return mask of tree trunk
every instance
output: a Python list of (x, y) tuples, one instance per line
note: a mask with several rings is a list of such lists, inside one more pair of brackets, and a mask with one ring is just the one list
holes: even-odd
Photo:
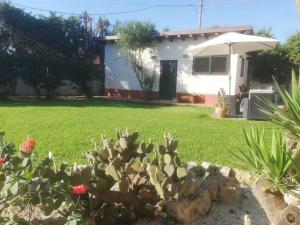
[(278, 191), (273, 192), (266, 188), (267, 184), (266, 180), (261, 178), (254, 183), (252, 187), (253, 192), (256, 198), (264, 210), (272, 225), (300, 225), (300, 209), (294, 206), (290, 205), (290, 206), (285, 202), (282, 194)]

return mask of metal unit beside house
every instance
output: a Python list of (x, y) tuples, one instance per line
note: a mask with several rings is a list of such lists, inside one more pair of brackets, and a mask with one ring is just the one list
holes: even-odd
[[(200, 30), (196, 30), (176, 32), (161, 32), (154, 40), (153, 49), (149, 50), (145, 55), (145, 59), (149, 70), (155, 72), (156, 76), (154, 87), (154, 95), (157, 99), (168, 100), (174, 100), (197, 103), (213, 106), (216, 102), (218, 91), (222, 88), (229, 94), (228, 79), (228, 68), (231, 68), (231, 93), (233, 97), (240, 93), (240, 86), (247, 83), (248, 60), (246, 55), (241, 55), (233, 54), (230, 61), (228, 55), (222, 55), (214, 54), (207, 56), (194, 56), (186, 52), (187, 49), (227, 32), (236, 32), (246, 34), (253, 34), (252, 26), (248, 26), (223, 27), (219, 27)], [(105, 85), (106, 95), (111, 96), (130, 98), (142, 98), (142, 93), (136, 77), (126, 57), (121, 54), (120, 47), (116, 42), (117, 36), (107, 36), (105, 48)], [(227, 65), (230, 62), (232, 66)]]

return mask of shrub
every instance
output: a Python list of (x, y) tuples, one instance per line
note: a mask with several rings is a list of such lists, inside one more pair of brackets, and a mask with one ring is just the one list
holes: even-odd
[(63, 80), (65, 79), (66, 67), (64, 63), (64, 58), (58, 55), (54, 54), (32, 55), (28, 54), (20, 55), (19, 54), (18, 65), (20, 71), (19, 76), (25, 83), (33, 88), (35, 93), (37, 97), (40, 97), (42, 93), (41, 92), (42, 90), (46, 90), (46, 95), (49, 99), (55, 96), (55, 92), (58, 87), (63, 84)]
[(278, 83), (283, 84), (288, 84), (290, 79), (289, 75), (291, 72), (293, 67), (295, 67), (291, 62), (288, 57), (288, 53), (287, 49), (283, 46), (278, 44), (275, 48), (271, 50), (267, 50), (260, 53), (254, 54), (252, 59), (253, 59), (252, 63), (253, 67), (253, 80), (263, 83), (270, 83), (273, 81), (272, 77), (276, 79)]
[(264, 130), (257, 129), (253, 129), (249, 132), (245, 132), (245, 136), (247, 145), (247, 149), (238, 149), (238, 153), (231, 151), (231, 154), (238, 158), (242, 164), (252, 171), (268, 180), (271, 186), (279, 189), (284, 190), (290, 186), (292, 186), (291, 181), (291, 169), (295, 167), (294, 162), (299, 154), (299, 150), (293, 151), (293, 152), (289, 150), (288, 144), (283, 134), (277, 131), (273, 131), (272, 140), (271, 145), (268, 145), (265, 139)]
[(299, 154), (300, 150), (299, 145), (295, 148), (288, 145), (289, 137), (299, 143), (300, 139), (300, 90), (298, 86), (295, 74), (293, 73), (292, 77), (291, 94), (286, 90), (280, 87), (278, 83), (275, 81), (279, 93), (285, 104), (285, 108), (281, 108), (267, 99), (263, 100), (272, 110), (260, 109), (269, 116), (273, 123), (277, 124), (287, 132), (287, 136), (278, 131), (273, 131), (272, 142), (270, 147), (264, 139), (264, 130), (254, 129), (249, 132), (245, 132), (247, 147), (246, 149), (240, 149), (236, 152), (230, 151), (236, 158), (253, 172), (269, 181), (270, 185), (284, 192), (289, 192), (293, 193), (293, 189), (297, 188), (299, 185), (300, 172), (299, 167)]
[[(1, 167), (0, 176), (0, 213), (7, 208), (19, 207), (22, 210), (27, 210), (28, 214), (28, 222), (37, 220), (31, 217), (32, 207), (39, 204), (46, 215), (59, 208), (62, 202), (69, 202), (67, 201), (69, 194), (69, 183), (65, 182), (67, 177), (64, 164), (62, 164), (60, 168), (56, 168), (52, 154), (51, 154), (39, 163), (36, 160), (37, 153), (35, 151), (36, 144), (33, 139), (26, 140), (18, 151), (12, 143), (3, 141), (4, 132), (0, 133), (0, 155), (3, 162)], [(15, 214), (14, 217), (9, 219), (17, 223), (21, 223), (25, 218), (22, 218)]]
[(276, 86), (285, 105), (285, 108), (281, 108), (276, 105), (270, 101), (266, 100), (266, 104), (270, 106), (271, 110), (266, 110), (262, 109), (262, 111), (266, 113), (274, 123), (278, 125), (287, 131), (289, 136), (297, 140), (300, 140), (300, 91), (296, 77), (294, 71), (292, 75), (291, 90), (291, 94), (290, 92), (280, 87), (280, 85), (275, 81)]
[(71, 80), (78, 88), (80, 92), (87, 96), (92, 96), (92, 88), (90, 83), (95, 77), (97, 73), (95, 66), (88, 60), (72, 57), (65, 57), (55, 54), (41, 54), (37, 55), (31, 54), (19, 54), (9, 55), (5, 54), (0, 56), (1, 63), (0, 66), (0, 97), (4, 98), (12, 95), (14, 92), (18, 78), (22, 79), (26, 84), (33, 88), (36, 97), (40, 97), (45, 90), (46, 97), (51, 98), (55, 96), (57, 88), (62, 85), (65, 80)]
[(107, 224), (122, 224), (133, 221), (137, 218), (154, 216), (155, 212), (164, 212), (164, 202), (192, 195), (194, 194), (189, 187), (192, 181), (187, 176), (187, 171), (182, 165), (177, 154), (177, 142), (169, 135), (165, 135), (165, 145), (156, 145), (151, 142), (138, 142), (139, 133), (121, 133), (118, 129), (116, 140), (112, 140), (102, 135), (102, 147), (95, 143), (94, 149), (86, 153), (88, 161), (86, 165), (77, 165), (69, 166), (63, 162), (58, 168), (51, 152), (41, 162), (36, 160), (38, 146), (33, 139), (26, 140), (18, 152), (13, 144), (3, 141), (4, 132), (0, 134), (0, 207), (0, 212), (9, 207), (17, 206), (24, 210), (28, 209), (28, 218), (22, 218), (17, 215), (10, 219), (18, 223), (26, 221), (35, 224), (42, 223), (37, 218), (33, 218), (31, 214), (32, 207), (39, 207), (47, 215), (56, 212), (62, 215), (66, 224)]
[(17, 76), (17, 69), (14, 63), (14, 58), (13, 56), (5, 55), (0, 53), (0, 62), (1, 60), (0, 67), (0, 98), (6, 98), (14, 94), (15, 88), (16, 88)]
[(73, 57), (69, 57), (65, 62), (68, 68), (68, 72), (67, 79), (68, 79), (74, 83), (78, 88), (79, 92), (83, 94), (88, 97), (91, 97), (93, 93), (92, 92), (91, 81), (96, 77), (98, 72), (94, 64), (90, 61), (86, 59), (82, 59)]

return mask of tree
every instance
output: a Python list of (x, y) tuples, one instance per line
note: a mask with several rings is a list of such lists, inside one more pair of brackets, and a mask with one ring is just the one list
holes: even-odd
[(79, 94), (83, 94), (87, 97), (92, 97), (92, 91), (91, 82), (96, 76), (98, 71), (96, 69), (92, 62), (86, 59), (81, 59), (74, 57), (69, 57), (66, 61), (68, 74), (67, 76), (68, 80), (72, 81), (76, 86), (75, 89), (76, 89), (81, 93)]
[(109, 29), (111, 24), (110, 25), (110, 21), (107, 18), (103, 17), (99, 17), (99, 18), (96, 24), (95, 34), (93, 34), (97, 37), (103, 38), (104, 37), (110, 34), (110, 33)]
[(55, 96), (55, 92), (60, 85), (62, 85), (65, 78), (66, 71), (65, 58), (58, 55), (52, 54), (35, 55), (25, 54), (18, 54), (17, 57), (18, 61), (14, 62), (19, 64), (17, 64), (19, 76), (26, 84), (32, 87), (35, 93), (36, 97), (40, 97), (42, 90), (46, 90), (46, 98), (52, 98)]
[(133, 21), (122, 25), (118, 27), (119, 38), (117, 42), (119, 43), (126, 55), (133, 69), (145, 98), (146, 99), (150, 98), (153, 86), (154, 80), (155, 75), (147, 67), (144, 59), (145, 59), (146, 50), (151, 48), (152, 46), (153, 39), (157, 33), (155, 29), (154, 23), (146, 22)]
[(121, 26), (122, 26), (122, 22), (120, 20), (116, 20), (112, 27), (110, 34), (111, 35), (118, 35), (118, 31)]
[[(34, 16), (23, 11), (7, 3), (0, 3), (0, 56), (6, 57), (13, 67), (8, 67), (9, 64), (1, 65), (0, 78), (0, 95), (5, 95), (13, 91), (13, 87), (17, 76), (21, 78), (24, 82), (32, 87), (37, 97), (40, 96), (42, 91), (45, 91), (48, 97), (53, 97), (58, 87), (63, 84), (63, 80), (69, 78), (80, 89), (81, 93), (91, 96), (92, 91), (90, 85), (91, 79), (96, 77), (103, 78), (102, 69), (98, 69), (96, 74), (96, 69), (93, 63), (94, 57), (103, 50), (96, 38), (97, 33), (91, 22), (90, 18), (86, 12), (81, 16), (73, 16), (66, 18), (52, 13), (48, 16)], [(110, 22), (106, 19), (101, 19), (100, 29), (101, 35), (105, 35)], [(5, 60), (0, 61), (5, 63)]]
[(297, 32), (297, 33), (290, 37), (287, 41), (285, 45), (286, 49), (287, 49), (289, 58), (294, 64), (299, 65), (300, 63), (300, 32)]
[(274, 38), (274, 34), (272, 32), (272, 28), (270, 27), (265, 27), (261, 29), (255, 33), (255, 35), (263, 37), (272, 38)]
[(168, 27), (164, 27), (166, 28), (163, 28), (163, 32), (168, 32), (172, 30)]
[(17, 81), (17, 70), (16, 66), (14, 62), (14, 56), (5, 55), (0, 53), (0, 99), (9, 97), (10, 95), (14, 94), (15, 89)]
[[(254, 69), (253, 67), (253, 78), (258, 81), (267, 83), (272, 82), (274, 77), (279, 83), (288, 83), (290, 77), (289, 76), (291, 72), (293, 66), (288, 56), (287, 49), (282, 44), (278, 44), (275, 48), (268, 50), (263, 51), (252, 55)], [(271, 38), (275, 38), (272, 32), (272, 28), (266, 27), (256, 32), (254, 35)]]
[(0, 3), (0, 23), (3, 30), (10, 36), (6, 38), (6, 46), (12, 47), (17, 52), (29, 53), (36, 54), (34, 53), (52, 52), (67, 55), (72, 55), (76, 54), (78, 48), (82, 46), (85, 36), (84, 26), (80, 17), (71, 17), (66, 19), (60, 16), (56, 16), (53, 12), (48, 17), (44, 16), (33, 16), (30, 14), (26, 13), (22, 10), (14, 7), (6, 3)]

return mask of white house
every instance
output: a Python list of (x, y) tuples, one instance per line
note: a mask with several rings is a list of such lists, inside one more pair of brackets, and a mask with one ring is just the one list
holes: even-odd
[[(228, 55), (214, 55), (202, 57), (196, 57), (186, 53), (186, 49), (201, 43), (226, 32), (237, 32), (247, 34), (253, 34), (253, 27), (248, 25), (246, 26), (224, 27), (219, 27), (200, 30), (195, 30), (175, 32), (162, 32), (154, 41), (154, 47), (146, 54), (145, 59), (149, 69), (154, 71), (156, 75), (154, 90), (154, 94), (157, 99), (182, 101), (186, 102), (201, 103), (206, 105), (213, 106), (216, 102), (218, 91), (222, 88), (229, 94), (228, 75), (229, 74), (228, 67)], [(131, 67), (126, 58), (120, 53), (120, 47), (115, 41), (118, 36), (107, 36), (105, 48), (105, 87), (106, 95), (128, 98), (142, 98), (142, 93), (136, 77)], [(230, 60), (232, 77), (231, 90), (232, 95), (235, 96), (240, 93), (240, 87), (247, 82), (247, 73), (248, 61), (246, 55), (232, 55)]]

